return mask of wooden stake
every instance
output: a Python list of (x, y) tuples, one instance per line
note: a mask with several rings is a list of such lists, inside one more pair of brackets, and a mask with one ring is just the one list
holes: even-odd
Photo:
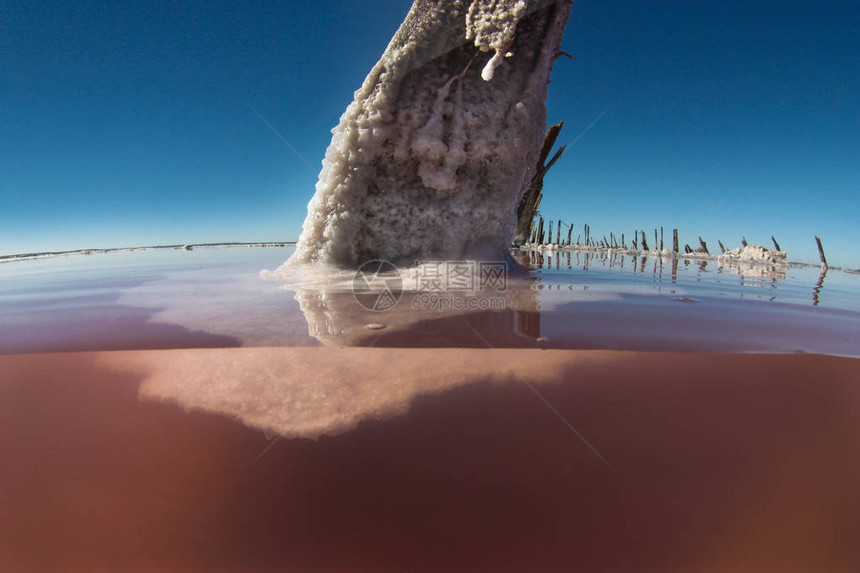
[(718, 240), (719, 246), (721, 250), (721, 253), (725, 253), (726, 251), (726, 250), (724, 246), (720, 240)]
[(648, 245), (646, 241), (646, 237), (645, 232), (643, 229), (641, 232), (642, 250), (647, 251), (649, 250)]
[(563, 126), (563, 122), (559, 122), (549, 128), (546, 134), (543, 146), (540, 152), (534, 175), (528, 187), (524, 192), (517, 209), (517, 225), (514, 237), (514, 243), (520, 243), (524, 241), (531, 223), (537, 215), (539, 205), (542, 198), (543, 180), (544, 176), (565, 150), (565, 146), (560, 147), (548, 163), (547, 159)]
[(557, 229), (556, 244), (560, 244), (560, 235), (562, 222), (560, 219), (558, 220)]
[(742, 245), (743, 247), (747, 247), (748, 245), (747, 241), (744, 236), (743, 238), (742, 236)]
[(569, 230), (567, 240), (567, 245), (571, 245), (571, 240), (573, 228), (573, 224), (571, 224), (569, 228)]
[(673, 229), (673, 252), (678, 253), (679, 251), (678, 229)]
[(824, 269), (828, 268), (828, 266), (820, 238), (816, 235), (815, 238), (817, 245), (821, 262)]
[(776, 249), (776, 251), (781, 251), (780, 245), (779, 244), (773, 235), (772, 235), (771, 239)]
[(664, 231), (663, 226), (661, 226), (660, 229), (660, 251), (662, 252), (664, 249)]
[(698, 236), (699, 240), (701, 247), (701, 249), (705, 252), (703, 253), (709, 254), (709, 251), (707, 245), (703, 240), (701, 236)]

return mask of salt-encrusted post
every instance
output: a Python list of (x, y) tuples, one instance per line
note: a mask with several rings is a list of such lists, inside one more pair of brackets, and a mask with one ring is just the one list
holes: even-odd
[(771, 238), (774, 245), (777, 251), (781, 251), (780, 245), (779, 244), (773, 235), (772, 234)]
[[(290, 268), (309, 263), (328, 263), (350, 270), (371, 259), (382, 258), (396, 264), (413, 264), (415, 260), (441, 260), (474, 256), (489, 249), (500, 254), (515, 235), (517, 244), (524, 243), (534, 210), (525, 210), (522, 227), (517, 229), (517, 210), (528, 187), (541, 150), (541, 132), (546, 133), (546, 93), (551, 68), (560, 51), (562, 33), (569, 16), (571, 0), (483, 1), (416, 0), (378, 62), (374, 65), (335, 128), (297, 245), (290, 259)], [(489, 169), (486, 157), (493, 158)]]
[(553, 229), (553, 222), (551, 219), (549, 222), (548, 240), (547, 243), (552, 243)]
[(718, 243), (721, 250), (721, 253), (725, 253), (726, 251), (726, 250), (721, 240), (718, 240)]
[(673, 229), (673, 252), (678, 253), (679, 251), (678, 229)]
[(705, 254), (709, 254), (709, 251), (706, 243), (702, 238), (700, 235), (698, 238), (700, 243), (701, 249)]
[(646, 239), (646, 235), (644, 230), (641, 231), (642, 248), (645, 252), (650, 250), (647, 243)]
[(569, 227), (569, 230), (567, 240), (567, 244), (568, 246), (571, 245), (571, 241), (573, 228), (574, 225), (571, 223)]
[(826, 269), (828, 266), (821, 241), (819, 237), (815, 236), (820, 258), (822, 264), (822, 268)]
[(561, 219), (558, 220), (557, 229), (556, 244), (560, 244), (561, 241), (560, 236), (562, 222)]
[(744, 248), (748, 246), (747, 239), (746, 241), (745, 237), (742, 237), (742, 245)]
[(664, 249), (664, 230), (662, 225), (660, 228), (660, 251), (662, 252)]

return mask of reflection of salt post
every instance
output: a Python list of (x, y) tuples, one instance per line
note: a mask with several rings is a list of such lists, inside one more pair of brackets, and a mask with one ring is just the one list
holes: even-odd
[[(559, 52), (562, 33), (570, 11), (570, 0), (474, 0), (469, 3), (438, 0), (416, 0), (406, 19), (336, 126), (292, 262), (297, 263), (323, 261), (349, 267), (377, 258), (399, 263), (434, 259), (495, 258), (509, 245), (520, 195), (530, 179), (539, 152), (546, 121), (545, 100), (550, 69)], [(401, 232), (404, 227), (411, 229), (406, 237)]]

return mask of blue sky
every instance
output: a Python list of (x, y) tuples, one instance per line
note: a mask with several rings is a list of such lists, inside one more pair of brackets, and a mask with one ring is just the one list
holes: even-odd
[[(411, 5), (406, 0), (240, 2), (177, 0), (167, 5), (137, 2), (4, 0), (0, 12), (0, 253), (193, 242), (296, 240), (332, 128)], [(566, 121), (559, 143), (573, 144), (547, 177), (542, 212), (550, 218), (590, 224), (594, 234), (629, 233), (638, 228), (679, 227), (682, 241), (694, 243), (698, 235), (736, 247), (744, 235), (750, 242), (768, 243), (773, 233), (793, 261), (817, 261), (813, 234), (821, 235), (831, 264), (860, 268), (860, 60), (860, 12), (852, 2), (617, 1), (577, 0), (567, 29), (563, 48), (575, 57), (556, 62), (548, 103), (549, 121)]]

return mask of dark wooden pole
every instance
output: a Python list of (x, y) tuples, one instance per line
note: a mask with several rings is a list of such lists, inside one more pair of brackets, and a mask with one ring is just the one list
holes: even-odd
[(772, 236), (771, 238), (776, 250), (779, 251), (781, 251), (780, 245), (779, 244), (773, 235)]
[(709, 254), (709, 251), (706, 243), (702, 238), (700, 235), (698, 238), (700, 243), (701, 249), (702, 249), (704, 253)]
[(678, 229), (673, 229), (673, 252), (678, 253), (679, 251)]
[[(543, 146), (540, 152), (534, 175), (524, 192), (517, 209), (517, 224), (513, 239), (514, 243), (523, 243), (527, 237), (527, 232), (531, 223), (537, 215), (538, 208), (542, 198), (543, 179), (547, 172), (560, 157), (565, 150), (565, 146), (560, 147), (548, 162), (549, 155), (563, 126), (563, 122), (559, 122), (549, 128), (546, 134)], [(550, 234), (549, 240), (553, 239)]]
[(828, 268), (828, 266), (821, 241), (819, 237), (815, 235), (815, 238), (817, 245), (821, 262), (824, 269)]

